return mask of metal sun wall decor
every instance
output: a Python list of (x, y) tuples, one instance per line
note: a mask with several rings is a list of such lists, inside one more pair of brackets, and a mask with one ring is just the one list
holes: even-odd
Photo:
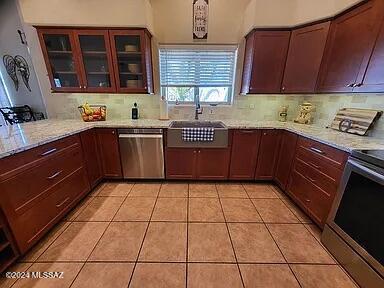
[(30, 71), (29, 66), (26, 60), (23, 56), (17, 54), (14, 58), (10, 55), (4, 55), (3, 58), (3, 62), (7, 72), (10, 77), (13, 81), (15, 86), (16, 91), (18, 91), (19, 87), (19, 82), (17, 74), (17, 70), (18, 71), (26, 87), (29, 91), (31, 91), (30, 84), (29, 86)]
[(208, 35), (208, 0), (193, 0), (193, 39), (202, 39), (206, 40)]

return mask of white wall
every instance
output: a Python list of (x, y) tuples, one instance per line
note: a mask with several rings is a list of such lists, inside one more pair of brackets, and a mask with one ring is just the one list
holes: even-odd
[[(0, 71), (3, 77), (8, 93), (13, 105), (24, 105), (26, 104), (30, 106), (36, 111), (45, 113), (45, 109), (39, 85), (27, 46), (22, 44), (20, 40), (19, 35), (17, 32), (18, 29), (23, 30), (23, 28), (16, 4), (16, 2), (12, 0), (0, 0), (0, 40), (1, 38), (0, 47)], [(32, 92), (28, 91), (22, 80), (20, 74), (18, 74), (19, 84), (19, 88), (17, 92), (12, 80), (7, 73), (4, 65), (3, 65), (2, 57), (7, 54), (13, 56), (20, 55), (24, 57), (28, 63), (30, 71), (30, 75), (29, 84)]]

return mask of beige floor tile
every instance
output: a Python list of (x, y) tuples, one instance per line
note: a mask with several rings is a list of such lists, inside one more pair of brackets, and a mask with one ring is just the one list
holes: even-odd
[(84, 261), (86, 260), (101, 237), (108, 224), (107, 222), (72, 222), (69, 226), (49, 247), (38, 259), (37, 261)]
[(86, 263), (79, 274), (71, 287), (72, 288), (85, 288), (89, 287), (96, 288), (127, 288), (134, 265), (133, 263)]
[(230, 223), (228, 224), (232, 241), (238, 261), (244, 263), (248, 262), (261, 263), (284, 263), (285, 261), (273, 239), (264, 224), (252, 223)]
[(269, 223), (300, 223), (299, 219), (294, 215), (280, 199), (252, 199), (252, 203), (253, 202), (257, 210), (261, 216), (264, 222)]
[(113, 221), (149, 221), (157, 198), (134, 197), (127, 197), (114, 217)]
[(274, 190), (271, 185), (267, 184), (260, 184), (254, 183), (256, 184), (243, 184), (244, 189), (245, 189), (248, 194), (250, 198), (278, 198), (278, 196), (274, 191)]
[(189, 198), (189, 221), (204, 222), (225, 222), (224, 217), (220, 203), (218, 198)]
[(248, 198), (248, 196), (245, 190), (241, 184), (218, 184), (216, 185), (218, 193), (218, 194), (220, 198)]
[(63, 219), (63, 221), (74, 221), (81, 213), (94, 199), (94, 197), (86, 197), (69, 212)]
[(207, 183), (193, 183), (189, 184), (189, 197), (193, 197), (212, 198), (216, 198), (219, 196), (218, 195), (215, 184)]
[(105, 232), (93, 251), (89, 259), (92, 261), (136, 261), (139, 251), (147, 226), (147, 222), (112, 222)]
[(151, 221), (187, 221), (187, 198), (158, 198), (155, 206)]
[(162, 184), (159, 194), (159, 197), (188, 197), (188, 183), (166, 183)]
[(295, 215), (302, 223), (306, 223), (310, 224), (313, 223), (308, 216), (304, 213), (300, 207), (299, 207), (289, 199), (287, 199), (281, 198), (281, 199), (286, 205)]
[(42, 239), (19, 261), (22, 262), (34, 262), (37, 258), (43, 254), (46, 249), (50, 246), (59, 235), (61, 235), (70, 224), (70, 222), (62, 222), (58, 224)]
[[(15, 264), (8, 268), (4, 273), (7, 272), (26, 272), (32, 264), (33, 263), (15, 263)], [(10, 288), (17, 280), (16, 278), (12, 278), (0, 277), (0, 287), (3, 288)]]
[(300, 286), (292, 272), (287, 264), (239, 264), (244, 283), (245, 288), (300, 288)]
[(130, 288), (170, 288), (185, 287), (186, 279), (186, 264), (166, 263), (138, 263), (136, 267), (131, 281)]
[(227, 198), (223, 198), (220, 200), (222, 205), (226, 221), (229, 222), (262, 222), (260, 217), (250, 199)]
[(187, 227), (187, 223), (158, 222), (151, 222), (148, 229), (143, 245), (139, 258), (140, 261), (162, 261), (166, 262), (170, 261), (177, 262), (186, 262)]
[(105, 188), (101, 189), (97, 196), (111, 196), (124, 197), (128, 195), (132, 188), (134, 184), (135, 183), (108, 183), (103, 187)]
[(268, 228), (283, 254), (289, 263), (314, 263), (333, 264), (334, 262), (330, 255), (328, 253), (318, 242), (302, 224), (268, 224)]
[(222, 223), (190, 223), (188, 233), (188, 261), (197, 262), (235, 262), (235, 259), (226, 224)]
[(291, 265), (292, 269), (303, 288), (358, 288), (354, 283), (342, 269), (337, 265), (301, 265)]
[(86, 207), (74, 221), (111, 221), (120, 207), (124, 200), (124, 197), (94, 197), (93, 201)]
[(31, 287), (46, 288), (65, 288), (69, 287), (73, 281), (83, 265), (83, 263), (35, 263), (30, 267), (28, 271), (33, 272), (63, 272), (62, 278), (52, 278), (48, 279), (40, 278), (27, 278), (18, 280), (13, 287), (21, 288), (19, 287), (27, 288)]
[(160, 189), (161, 185), (160, 183), (136, 183), (133, 187), (130, 193), (129, 193), (128, 197), (157, 197)]
[(188, 288), (222, 288), (226, 287), (237, 288), (243, 287), (241, 279), (237, 265), (233, 264), (206, 264), (188, 263)]

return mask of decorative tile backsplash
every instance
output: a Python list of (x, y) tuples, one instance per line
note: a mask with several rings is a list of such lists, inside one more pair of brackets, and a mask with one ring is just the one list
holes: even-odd
[[(338, 109), (345, 107), (352, 108), (367, 108), (384, 110), (384, 94), (318, 94), (316, 95), (249, 95), (245, 96), (239, 95), (235, 97), (233, 105), (229, 106), (220, 105), (215, 107), (208, 106), (204, 107), (203, 115), (199, 115), (200, 119), (209, 120), (224, 120), (228, 119), (245, 120), (277, 120), (280, 107), (284, 105), (289, 105), (288, 116), (288, 120), (291, 121), (296, 117), (299, 104), (305, 101), (313, 103), (316, 107), (316, 111), (314, 114), (314, 124), (325, 127), (332, 121)], [(83, 94), (71, 93), (60, 95), (61, 100), (57, 101), (50, 101), (50, 118), (71, 119), (81, 118), (76, 107), (86, 102), (93, 104), (103, 104), (107, 105), (107, 117), (111, 119), (129, 119), (131, 116), (131, 109), (134, 102), (138, 103), (141, 118), (157, 119), (159, 116), (159, 95), (111, 94)], [(194, 119), (194, 106), (169, 105), (169, 115), (171, 119)], [(372, 135), (384, 139), (384, 118), (379, 120), (373, 131)]]

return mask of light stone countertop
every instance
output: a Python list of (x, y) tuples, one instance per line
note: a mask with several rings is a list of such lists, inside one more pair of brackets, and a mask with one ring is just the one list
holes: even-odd
[[(171, 121), (164, 121), (153, 119), (140, 119), (138, 120), (111, 120), (100, 122), (85, 123), (80, 120), (45, 120), (10, 126), (6, 126), (0, 127), (0, 158), (4, 157), (44, 144), (81, 132), (94, 127), (133, 128), (168, 128)], [(384, 149), (384, 139), (358, 136), (340, 132), (312, 125), (303, 125), (290, 122), (283, 123), (276, 121), (250, 121), (224, 120), (223, 122), (231, 129), (250, 129), (254, 128), (275, 129), (284, 129), (348, 152), (358, 149)]]

